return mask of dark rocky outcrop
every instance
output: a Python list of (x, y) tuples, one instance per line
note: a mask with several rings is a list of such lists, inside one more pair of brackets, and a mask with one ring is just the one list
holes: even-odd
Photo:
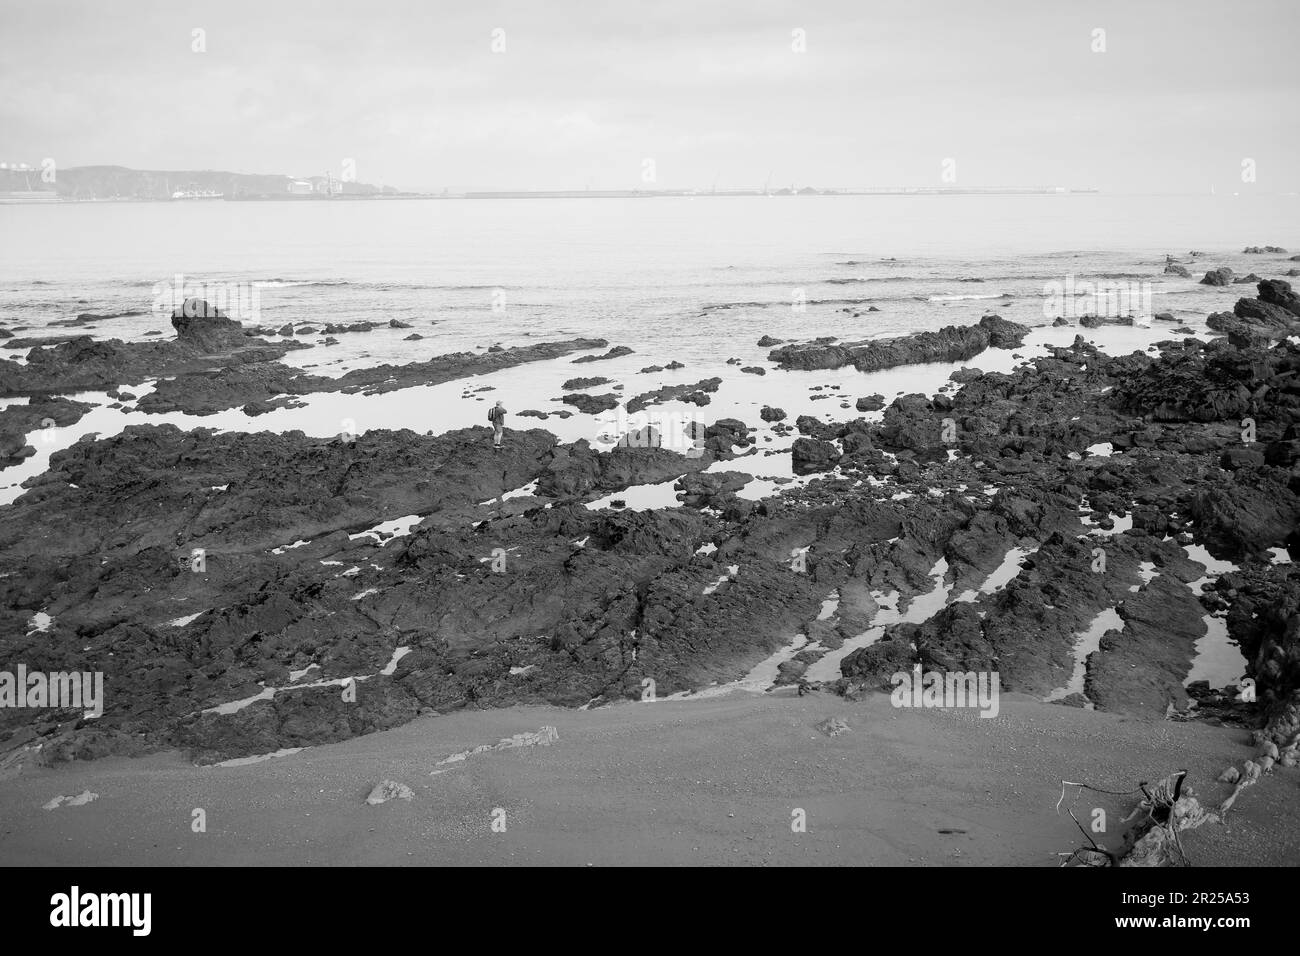
[(580, 364), (617, 358), (626, 355), (633, 354), (633, 350), (629, 347), (625, 346), (616, 346), (604, 354), (600, 355), (586, 355), (573, 360), (573, 364)]
[[(746, 423), (726, 418), (691, 434), (702, 441), (697, 458), (660, 445), (647, 428), (602, 453), (583, 441), (563, 445), (542, 428), (513, 430), (499, 452), (482, 426), (435, 436), (377, 430), (349, 440), (146, 426), (64, 448), (0, 515), (0, 647), (5, 658), (41, 670), (101, 669), (106, 675), (106, 713), (95, 722), (67, 712), (0, 711), (0, 746), (39, 740), (46, 761), (181, 748), (202, 762), (333, 741), (398, 725), (422, 713), (526, 703), (578, 706), (638, 697), (647, 676), (663, 695), (737, 677), (801, 632), (832, 648), (869, 627), (879, 592), (897, 592), (902, 610), (939, 585), (969, 594), (847, 656), (836, 688), (853, 697), (912, 667), (1000, 671), (1003, 691), (1044, 695), (1069, 683), (1078, 635), (1108, 609), (1120, 620), (1085, 662), (1084, 693), (1071, 701), (1155, 721), (1189, 705), (1184, 683), (1206, 613), (1223, 611), (1260, 691), (1260, 731), (1277, 737), (1299, 722), (1296, 570), (1268, 562), (1275, 547), (1300, 557), (1300, 346), (1228, 339), (1163, 341), (1154, 352), (1110, 357), (1079, 338), (1005, 374), (966, 369), (949, 394), (897, 396), (876, 423), (799, 417), (790, 460), (811, 478), (755, 503), (736, 494), (757, 471), (709, 471), (718, 461), (756, 452)], [(380, 389), (599, 346), (579, 341), (375, 370), (335, 388)], [(206, 385), (224, 402), (268, 384), (285, 387), (257, 398), (271, 406), (304, 386), (296, 370), (232, 362)], [(683, 506), (641, 510), (585, 506), (629, 487), (673, 481)], [(1195, 542), (1239, 566), (1199, 599), (1190, 584), (1206, 575), (1180, 545)], [(355, 701), (289, 676), (313, 664), (311, 681), (366, 676)], [(1000, 588), (980, 589), (1013, 547), (1025, 552), (1014, 577)], [(969, 335), (938, 332), (913, 351), (933, 355)], [(1258, 301), (1290, 312), (1289, 286), (1269, 285)], [(781, 674), (797, 682), (816, 653), (806, 647)], [(277, 693), (224, 714), (212, 710), (269, 689)], [(391, 535), (381, 525), (415, 515), (410, 533)], [(1009, 339), (992, 323), (980, 334), (989, 346)], [(827, 620), (818, 613), (833, 590), (841, 601)], [(43, 632), (28, 623), (38, 610), (53, 619)], [(1275, 313), (1249, 306), (1237, 323)], [(192, 550), (204, 549), (204, 567), (193, 571)], [(1086, 453), (1105, 441), (1112, 456)]]
[(199, 415), (210, 414), (252, 401), (268, 401), (282, 395), (297, 396), (321, 392), (378, 394), (418, 385), (436, 384), (509, 368), (529, 362), (557, 358), (573, 352), (605, 344), (603, 339), (576, 339), (504, 349), (494, 353), (452, 353), (405, 365), (380, 365), (357, 369), (338, 377), (312, 375), (276, 362), (261, 362), (222, 369), (207, 368), (158, 382), (154, 391), (137, 403), (140, 410), (153, 413), (180, 411)]
[(70, 426), (79, 421), (84, 414), (95, 408), (92, 404), (61, 397), (48, 398), (34, 398), (27, 404), (11, 404), (0, 408), (0, 468), (15, 464), (36, 453), (30, 442), (39, 440), (39, 436), (44, 429)]
[(1029, 328), (994, 316), (985, 316), (974, 326), (950, 326), (935, 332), (922, 332), (894, 338), (842, 344), (822, 343), (789, 345), (773, 350), (768, 358), (786, 369), (831, 369), (852, 365), (861, 371), (874, 371), (902, 365), (936, 362), (955, 362), (972, 358), (989, 347), (1008, 348), (1020, 346)]
[(583, 389), (608, 384), (613, 380), (597, 376), (595, 377), (578, 377), (569, 379), (563, 383), (562, 388), (566, 390)]
[(576, 393), (563, 396), (561, 400), (566, 404), (572, 405), (580, 412), (588, 414), (596, 414), (616, 408), (620, 403), (618, 396), (612, 393), (597, 395), (591, 395), (584, 393)]
[(1108, 316), (1086, 315), (1079, 318), (1079, 326), (1086, 328), (1097, 328), (1106, 325), (1131, 326), (1135, 323), (1132, 316)]
[(800, 437), (793, 444), (791, 451), (793, 469), (798, 474), (806, 474), (819, 471), (827, 471), (834, 467), (841, 457), (840, 451), (829, 442), (814, 438)]
[(696, 383), (660, 387), (656, 390), (638, 395), (627, 402), (627, 409), (630, 414), (634, 414), (650, 406), (670, 401), (680, 401), (702, 406), (707, 406), (711, 402), (710, 393), (716, 393), (722, 383), (722, 378), (714, 377)]
[(47, 395), (94, 389), (104, 389), (121, 384), (138, 384), (148, 379), (187, 375), (219, 366), (229, 368), (256, 363), (271, 363), (295, 345), (270, 343), (248, 335), (241, 325), (200, 300), (187, 300), (188, 307), (178, 307), (171, 320), (177, 337), (171, 342), (127, 343), (117, 340), (98, 341), (83, 335), (57, 344), (33, 347), (25, 365), (0, 360), (0, 395)]

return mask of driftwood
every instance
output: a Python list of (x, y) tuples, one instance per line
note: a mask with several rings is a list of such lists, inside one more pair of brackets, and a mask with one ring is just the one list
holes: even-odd
[[(1190, 865), (1179, 839), (1179, 832), (1198, 827), (1207, 822), (1219, 822), (1220, 816), (1201, 807), (1190, 787), (1184, 788), (1187, 770), (1180, 770), (1153, 783), (1142, 782), (1133, 790), (1123, 791), (1104, 789), (1087, 783), (1062, 780), (1062, 790), (1056, 806), (1058, 814), (1065, 799), (1067, 785), (1079, 788), (1074, 800), (1066, 809), (1091, 846), (1078, 847), (1066, 857), (1061, 866), (1117, 867), (1184, 866)], [(1073, 812), (1074, 803), (1083, 790), (1118, 796), (1142, 795), (1142, 799), (1120, 823), (1125, 824), (1137, 821), (1133, 830), (1127, 835), (1125, 851), (1116, 854), (1097, 844)]]

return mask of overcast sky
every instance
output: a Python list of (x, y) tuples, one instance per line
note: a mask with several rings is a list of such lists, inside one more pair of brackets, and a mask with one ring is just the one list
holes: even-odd
[[(656, 188), (786, 185), (939, 185), (947, 158), (960, 186), (1092, 185), (1113, 192), (1295, 191), (1300, 188), (1298, 0), (1059, 2), (1052, 0), (873, 0), (712, 2), (357, 0), (112, 0), (0, 0), (0, 161), (145, 168), (339, 175), (344, 157), (354, 159), (358, 180), (421, 189), (641, 187), (651, 159)], [(1254, 160), (1256, 182), (1242, 183), (1242, 160)], [(206, 52), (193, 52), (195, 29), (203, 29)], [(504, 31), (504, 52), (492, 52), (495, 29)], [(804, 30), (806, 52), (795, 52), (794, 30)]]

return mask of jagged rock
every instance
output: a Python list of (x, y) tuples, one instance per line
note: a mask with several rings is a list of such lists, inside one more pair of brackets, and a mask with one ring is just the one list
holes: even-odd
[(365, 800), (366, 804), (374, 806), (396, 799), (411, 801), (414, 797), (414, 792), (407, 786), (399, 782), (391, 780), (385, 780), (375, 785)]
[(788, 416), (784, 409), (764, 405), (760, 412), (760, 418), (766, 422), (777, 422), (783, 420)]
[(841, 457), (839, 450), (832, 444), (817, 439), (802, 437), (794, 441), (791, 451), (793, 469), (797, 475), (832, 469)]
[(196, 305), (193, 317), (178, 309), (173, 321), (178, 337), (172, 342), (125, 343), (120, 340), (97, 341), (87, 336), (78, 336), (50, 345), (32, 347), (25, 364), (0, 360), (0, 395), (41, 395), (97, 389), (201, 371), (208, 372), (213, 364), (213, 352), (221, 352), (221, 361), (226, 367), (277, 359), (296, 344), (274, 345), (246, 336), (239, 324), (204, 306), (202, 311)]
[(616, 346), (602, 355), (591, 355), (583, 356), (573, 360), (573, 364), (581, 364), (604, 360), (608, 360), (632, 354), (634, 350), (626, 346)]
[(840, 425), (827, 423), (808, 415), (799, 415), (795, 423), (796, 429), (803, 435), (828, 441), (838, 439), (843, 431)]
[(1059, 705), (1076, 708), (1086, 708), (1090, 702), (1084, 693), (1072, 693), (1053, 702)]
[(827, 718), (817, 724), (817, 729), (828, 737), (834, 737), (840, 734), (850, 732), (850, 728), (844, 720), (836, 717)]
[(100, 794), (86, 790), (76, 795), (56, 796), (41, 807), (46, 810), (53, 810), (63, 806), (83, 806), (98, 799)]
[(1258, 297), (1262, 302), (1282, 308), (1294, 315), (1300, 317), (1300, 294), (1295, 293), (1288, 281), (1276, 280), (1264, 280), (1258, 283)]
[(739, 472), (727, 471), (723, 472), (695, 473), (683, 476), (674, 486), (680, 492), (677, 496), (685, 506), (694, 508), (715, 507), (726, 500), (752, 480), (751, 476)]
[(596, 377), (578, 377), (569, 379), (563, 383), (561, 387), (565, 390), (583, 389), (608, 384), (612, 381), (604, 377), (594, 376)]
[(711, 400), (708, 393), (715, 393), (722, 384), (722, 378), (715, 377), (695, 383), (667, 386), (637, 396), (627, 402), (628, 414), (634, 414), (647, 407), (669, 401), (678, 401), (687, 402), (700, 406), (708, 405)]
[[(107, 708), (95, 727), (64, 725), (49, 760), (177, 748), (204, 762), (338, 740), (399, 725), (423, 713), (524, 704), (567, 706), (638, 697), (649, 665), (663, 695), (736, 677), (802, 632), (830, 647), (870, 625), (860, 594), (898, 592), (900, 609), (936, 587), (930, 572), (943, 557), (954, 594), (972, 593), (918, 625), (900, 624), (844, 660), (839, 691), (858, 695), (917, 663), (943, 670), (999, 670), (1005, 691), (1045, 695), (1069, 681), (1078, 636), (1103, 609), (1118, 608), (1124, 629), (1107, 633), (1088, 660), (1084, 691), (1099, 710), (1162, 718), (1169, 706), (1187, 711), (1183, 680), (1208, 613), (1223, 614), (1259, 691), (1259, 705), (1240, 705), (1280, 747), (1300, 733), (1297, 568), (1266, 561), (1267, 548), (1299, 548), (1295, 465), (1300, 456), (1300, 347), (1169, 340), (1152, 352), (1110, 357), (1078, 339), (1005, 373), (970, 373), (951, 394), (898, 396), (877, 423), (800, 418), (797, 450), (825, 474), (756, 503), (734, 495), (732, 475), (706, 469), (753, 447), (746, 423), (726, 418), (704, 429), (699, 459), (656, 446), (646, 433), (607, 453), (533, 429), (514, 430), (497, 453), (484, 426), (435, 436), (372, 429), (350, 439), (141, 426), (55, 452), (48, 473), (28, 481), (0, 524), (0, 622), (11, 654), (53, 670), (71, 656), (107, 674)], [(206, 406), (279, 405), (313, 389), (297, 369), (200, 359), (177, 389), (202, 387)], [(471, 355), (368, 372), (327, 388), (362, 392), (559, 356), (572, 342), (551, 349)], [(585, 506), (631, 486), (675, 481), (696, 506), (629, 511)], [(1181, 548), (1193, 542), (1242, 565), (1197, 596), (1189, 585), (1206, 574)], [(311, 665), (325, 681), (363, 675), (365, 692), (350, 704), (332, 687), (291, 686), (289, 673)], [(990, 594), (978, 589), (1013, 547), (1032, 547), (1013, 580)], [(49, 718), (4, 708), (0, 736)], [(364, 533), (411, 514), (421, 519), (409, 534)], [(836, 620), (814, 620), (832, 587), (842, 594)], [(206, 549), (206, 571), (178, 568), (194, 548)], [(1133, 530), (1100, 537), (1115, 515), (1131, 515)], [(212, 709), (269, 690), (272, 695), (227, 714)], [(1092, 572), (1092, 548), (1105, 541), (1107, 574)], [(796, 681), (812, 657), (802, 653), (781, 674)], [(51, 615), (49, 631), (27, 633), (36, 610)], [(806, 574), (790, 569), (791, 549), (806, 549)], [(510, 550), (503, 574), (490, 569), (495, 549)], [(1255, 418), (1255, 441), (1243, 441), (1241, 418)], [(1113, 456), (1084, 454), (1109, 441)], [(1138, 568), (1160, 569), (1144, 587)], [(399, 643), (410, 651), (388, 668)]]
[(618, 396), (611, 393), (600, 395), (591, 395), (584, 393), (575, 393), (563, 396), (561, 401), (576, 408), (580, 412), (590, 414), (596, 414), (616, 408), (620, 404)]
[(1199, 284), (1215, 286), (1225, 286), (1231, 284), (1233, 277), (1233, 273), (1231, 269), (1227, 267), (1219, 267), (1219, 268), (1207, 271)]
[(49, 398), (35, 397), (25, 404), (13, 403), (0, 407), (0, 468), (19, 463), (35, 454), (36, 450), (27, 440), (28, 436), (40, 434), (46, 429), (64, 427), (74, 424), (95, 407), (91, 404), (60, 397)]
[(851, 364), (861, 371), (874, 371), (902, 365), (941, 361), (954, 362), (972, 358), (989, 347), (1010, 348), (1019, 346), (1029, 329), (991, 314), (983, 317), (976, 326), (950, 326), (935, 332), (922, 332), (900, 337), (845, 344), (819, 343), (786, 346), (771, 351), (768, 359), (787, 369), (832, 369)]

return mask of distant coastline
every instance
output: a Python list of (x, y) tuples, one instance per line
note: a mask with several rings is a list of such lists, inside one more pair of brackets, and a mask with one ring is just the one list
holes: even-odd
[(829, 186), (741, 187), (698, 189), (539, 189), (423, 192), (358, 182), (350, 165), (346, 176), (335, 177), (332, 172), (301, 178), (280, 174), (249, 174), (215, 170), (137, 170), (119, 166), (46, 167), (0, 166), (0, 203), (103, 202), (281, 201), (291, 202), (372, 199), (612, 199), (679, 197), (796, 196), (828, 197), (874, 195), (1068, 195), (1078, 193), (1099, 193), (1099, 189), (1056, 186), (1009, 187), (933, 186), (884, 186), (846, 187)]

